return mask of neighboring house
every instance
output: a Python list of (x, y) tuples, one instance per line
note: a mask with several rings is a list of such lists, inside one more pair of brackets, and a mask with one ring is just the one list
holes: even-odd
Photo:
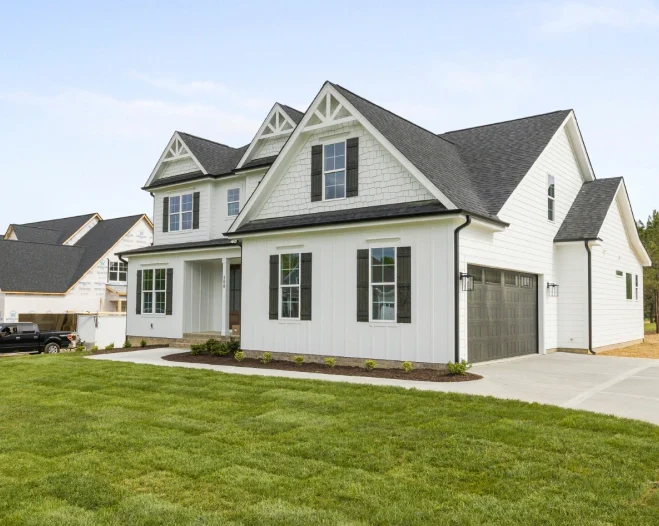
[(440, 363), (464, 359), (474, 362), (563, 349), (596, 350), (643, 340), (642, 267), (651, 263), (639, 239), (624, 182), (620, 178), (596, 180), (572, 109), (440, 134), (432, 133), (337, 85), (326, 82), (304, 114), (276, 103), (249, 146), (235, 148), (175, 132), (144, 188), (155, 198), (155, 245), (121, 254), (129, 260), (127, 334), (136, 338), (180, 338), (186, 333), (240, 331), (243, 350)]
[(147, 215), (140, 215), (104, 220), (97, 214), (86, 215), (25, 224), (11, 224), (0, 244), (0, 321), (17, 321), (20, 316), (62, 314), (69, 312), (125, 312), (127, 271), (125, 262), (121, 262), (115, 252), (151, 245), (153, 238), (153, 226)]

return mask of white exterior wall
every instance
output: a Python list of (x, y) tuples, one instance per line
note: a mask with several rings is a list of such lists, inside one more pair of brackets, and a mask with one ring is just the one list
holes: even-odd
[(250, 155), (249, 160), (258, 159), (275, 155), (279, 153), (290, 135), (290, 134), (281, 136), (270, 139), (262, 140), (260, 145), (255, 149), (254, 153)]
[[(211, 239), (210, 235), (211, 225), (211, 210), (212, 188), (213, 182), (207, 181), (197, 181), (189, 184), (179, 186), (169, 189), (154, 190), (154, 244), (159, 245), (190, 242), (207, 240)], [(199, 229), (162, 232), (163, 211), (163, 202), (165, 197), (170, 197), (186, 194), (193, 193), (200, 192), (200, 198)]]
[(122, 346), (125, 340), (126, 332), (126, 316), (80, 315), (78, 321), (76, 331), (80, 340), (88, 344), (95, 344), (101, 349), (113, 342), (117, 348)]
[(200, 171), (201, 169), (191, 157), (170, 161), (164, 161), (158, 173), (154, 179), (155, 180), (178, 175)]
[[(593, 301), (593, 349), (600, 347), (642, 339), (644, 335), (643, 308), (643, 269), (636, 255), (630, 246), (620, 212), (618, 199), (623, 199), (624, 192), (619, 192), (617, 198), (612, 202), (599, 235), (602, 240), (601, 244), (594, 246), (592, 250)], [(626, 300), (626, 273), (632, 273), (632, 300)], [(634, 282), (635, 276), (639, 276), (639, 299), (635, 299)], [(618, 269), (624, 273), (622, 277), (615, 276)]]
[(68, 293), (63, 295), (47, 294), (6, 294), (4, 311), (5, 321), (18, 321), (18, 314), (41, 313), (94, 312), (115, 310), (115, 306), (106, 301), (106, 287), (108, 276), (108, 261), (119, 261), (115, 253), (151, 245), (153, 235), (150, 224), (146, 220), (142, 219), (84, 275), (79, 281)]
[[(243, 239), (243, 296), (241, 328), (241, 346), (247, 350), (268, 351), (350, 357), (445, 363), (453, 359), (452, 258), (453, 230), (456, 224), (455, 220), (440, 220), (384, 226)], [(412, 256), (412, 323), (356, 322), (356, 250), (379, 246), (410, 246)], [(312, 252), (312, 321), (269, 320), (269, 255), (290, 252)]]
[(211, 230), (209, 239), (216, 239), (224, 237), (224, 233), (228, 231), (236, 216), (228, 216), (227, 194), (228, 190), (238, 188), (240, 191), (240, 208), (242, 209), (248, 197), (246, 194), (246, 178), (244, 177), (232, 177), (226, 180), (221, 179), (213, 183), (211, 194), (211, 208), (210, 212), (211, 218)]
[[(583, 183), (581, 174), (566, 132), (560, 129), (503, 207), (498, 216), (510, 225), (504, 232), (492, 234), (473, 225), (462, 230), (460, 236), (460, 263), (462, 272), (467, 272), (467, 264), (473, 264), (515, 270), (539, 275), (540, 353), (559, 347), (558, 328), (558, 297), (548, 297), (546, 287), (547, 282), (560, 283), (556, 249), (553, 240), (562, 222), (566, 216)], [(461, 357), (466, 358), (467, 340), (467, 303), (470, 295), (462, 291), (460, 311), (461, 328), (460, 333)], [(547, 220), (547, 174), (554, 175), (556, 187), (555, 222)]]
[[(270, 218), (361, 207), (434, 199), (428, 190), (411, 174), (362, 126), (356, 122), (319, 130), (310, 134), (300, 147), (294, 159), (257, 215), (256, 219)], [(352, 137), (359, 137), (359, 196), (345, 199), (311, 202), (310, 198), (311, 184), (311, 147), (317, 144), (341, 141)]]
[(588, 349), (588, 269), (587, 252), (583, 241), (556, 246), (557, 283), (559, 287), (558, 308), (557, 312), (558, 320), (558, 340), (557, 347), (561, 349)]

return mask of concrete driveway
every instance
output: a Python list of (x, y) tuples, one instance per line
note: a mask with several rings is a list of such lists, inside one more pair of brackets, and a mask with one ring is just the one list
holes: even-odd
[(647, 421), (659, 425), (659, 360), (558, 353), (543, 356), (537, 355), (473, 366), (472, 372), (483, 375), (483, 380), (459, 383), (441, 383), (345, 376), (198, 364), (187, 364), (162, 360), (163, 356), (186, 351), (178, 349), (152, 349), (143, 351), (137, 351), (91, 356), (89, 359), (131, 362), (163, 366), (208, 369), (237, 374), (314, 379), (383, 385), (390, 385), (418, 389), (489, 396), (555, 405), (562, 407), (580, 409)]

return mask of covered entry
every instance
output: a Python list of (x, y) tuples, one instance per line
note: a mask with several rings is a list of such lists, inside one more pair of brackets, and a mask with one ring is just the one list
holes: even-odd
[(474, 290), (468, 293), (468, 359), (471, 363), (538, 353), (538, 293), (537, 276), (518, 272), (470, 265), (467, 272), (474, 277)]

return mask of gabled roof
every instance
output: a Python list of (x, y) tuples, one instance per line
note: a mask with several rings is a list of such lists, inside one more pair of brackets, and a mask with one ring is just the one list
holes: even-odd
[(301, 121), (304, 116), (304, 112), (299, 111), (287, 105), (279, 103), (279, 105), (297, 125)]
[(147, 216), (139, 215), (106, 220), (101, 220), (73, 245), (67, 245), (5, 240), (0, 240), (0, 292), (52, 293), (65, 293), (74, 285), (139, 221)]
[(584, 183), (570, 209), (554, 239), (555, 242), (561, 242), (597, 239), (612, 202), (616, 195), (622, 181), (621, 177), (602, 179)]
[(66, 241), (85, 225), (88, 221), (99, 214), (93, 213), (83, 215), (43, 221), (20, 224), (14, 224), (10, 225), (10, 230), (13, 230), (18, 240), (23, 241), (41, 243), (62, 244)]
[(249, 145), (246, 145), (239, 148), (235, 148), (206, 139), (201, 138), (184, 132), (177, 132), (196, 159), (200, 162), (208, 174), (213, 175), (220, 175), (230, 173), (236, 166), (238, 162), (247, 149)]

